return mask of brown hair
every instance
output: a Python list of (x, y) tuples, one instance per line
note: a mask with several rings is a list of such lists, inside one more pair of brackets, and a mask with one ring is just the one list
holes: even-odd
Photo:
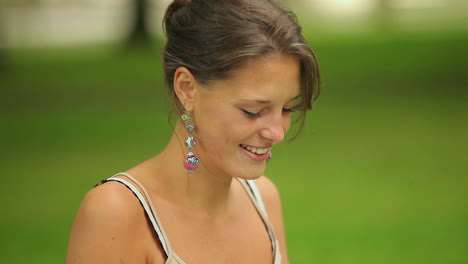
[(182, 66), (188, 68), (199, 82), (206, 85), (211, 81), (228, 78), (230, 73), (247, 61), (275, 53), (295, 55), (300, 59), (301, 81), (301, 100), (298, 110), (302, 110), (299, 117), (301, 129), (304, 123), (306, 111), (312, 108), (312, 104), (319, 95), (320, 75), (315, 54), (307, 44), (303, 36), (301, 27), (298, 23), (297, 17), (274, 0), (174, 0), (166, 10), (163, 23), (167, 39), (163, 55), (165, 75), (165, 80), (172, 98), (174, 110), (180, 112), (182, 107), (174, 92), (173, 85), (175, 71)]

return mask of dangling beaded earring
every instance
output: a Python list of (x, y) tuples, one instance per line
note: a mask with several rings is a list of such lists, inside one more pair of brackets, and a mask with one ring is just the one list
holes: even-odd
[(193, 173), (195, 169), (199, 166), (199, 160), (191, 150), (195, 147), (197, 143), (197, 139), (193, 136), (192, 137), (192, 133), (195, 129), (196, 128), (192, 121), (191, 115), (191, 111), (184, 111), (184, 112), (181, 116), (181, 118), (189, 135), (188, 136), (185, 141), (185, 146), (189, 147), (189, 151), (186, 155), (183, 161), (184, 166), (187, 170), (189, 173)]

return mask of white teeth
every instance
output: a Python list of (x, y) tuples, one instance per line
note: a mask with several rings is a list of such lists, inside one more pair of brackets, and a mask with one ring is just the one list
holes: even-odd
[(257, 153), (259, 154), (263, 154), (267, 152), (269, 150), (267, 149), (257, 149)]
[(269, 150), (269, 148), (259, 148), (251, 147), (247, 145), (241, 144), (242, 147), (248, 150), (253, 153), (258, 154), (264, 154), (268, 152)]

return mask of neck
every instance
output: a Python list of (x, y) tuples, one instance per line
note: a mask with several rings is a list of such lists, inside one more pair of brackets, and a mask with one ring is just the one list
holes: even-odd
[[(157, 156), (151, 160), (154, 169), (152, 174), (155, 175), (157, 184), (159, 186), (158, 191), (161, 191), (165, 198), (185, 204), (208, 213), (211, 215), (216, 214), (221, 214), (226, 211), (228, 205), (232, 198), (232, 177), (227, 175), (222, 176), (209, 171), (203, 165), (203, 160), (200, 160), (201, 165), (191, 174), (184, 168), (182, 160), (190, 150), (184, 145), (185, 139), (188, 136), (183, 125), (178, 121), (171, 139), (169, 143), (163, 151)], [(193, 152), (197, 154), (196, 146)]]

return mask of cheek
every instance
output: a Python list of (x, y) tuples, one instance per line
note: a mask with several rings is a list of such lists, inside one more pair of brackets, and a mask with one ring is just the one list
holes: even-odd
[(198, 135), (202, 142), (206, 142), (204, 147), (208, 148), (213, 149), (214, 146), (218, 146), (224, 142), (230, 133), (234, 126), (233, 123), (236, 121), (230, 118), (226, 110), (222, 105), (216, 104), (206, 104), (199, 108), (197, 112), (196, 120), (195, 121), (197, 125), (198, 129)]
[(241, 113), (238, 112), (234, 109), (222, 109), (214, 107), (206, 107), (206, 114), (199, 117), (200, 123), (198, 132), (201, 142), (205, 142), (204, 148), (213, 152), (220, 151), (226, 147), (235, 147), (243, 142), (248, 137), (253, 134), (258, 125), (253, 122), (254, 121), (247, 118)]

